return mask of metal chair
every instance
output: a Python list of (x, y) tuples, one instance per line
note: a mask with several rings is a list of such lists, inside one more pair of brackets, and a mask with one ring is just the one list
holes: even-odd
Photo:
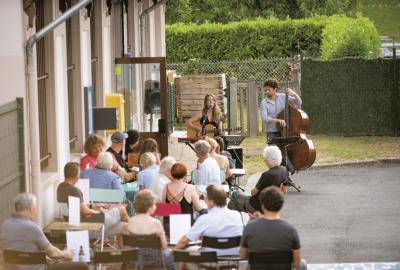
[(44, 232), (45, 235), (49, 242), (53, 245), (61, 248), (61, 249), (66, 246), (67, 242), (66, 240), (66, 236), (65, 232), (58, 234), (50, 232)]
[(293, 251), (265, 251), (261, 252), (249, 252), (249, 258), (248, 262), (251, 270), (260, 270), (267, 269), (273, 265), (274, 265), (274, 269), (288, 270), (292, 269), (293, 255)]
[[(217, 253), (214, 251), (192, 251), (174, 250), (173, 253), (175, 263), (186, 263), (191, 263), (197, 266), (198, 269), (207, 269), (211, 268), (215, 269), (219, 269)], [(180, 269), (179, 268), (178, 264), (177, 265), (177, 269)], [(213, 266), (211, 264), (215, 265), (215, 267), (211, 267)], [(208, 265), (203, 265), (206, 264)]]
[[(130, 247), (139, 248), (138, 258), (137, 262), (137, 266), (140, 269), (159, 269), (157, 268), (167, 269), (166, 266), (163, 254), (163, 249), (160, 237), (156, 235), (123, 235), (123, 244)], [(153, 263), (155, 258), (160, 264)]]
[(4, 249), (5, 250), (2, 250), (3, 254), (3, 258), (5, 263), (13, 264), (26, 265), (47, 265), (46, 254), (44, 251), (32, 252), (17, 251), (15, 250)]
[[(94, 252), (92, 262), (95, 264), (104, 264), (119, 263), (136, 262), (138, 257), (138, 249), (136, 248), (129, 248), (131, 249), (118, 250), (100, 251), (96, 251)], [(121, 268), (122, 270), (122, 266), (121, 264)]]
[[(239, 247), (240, 245), (241, 236), (229, 237), (215, 237), (203, 236), (202, 241), (202, 247), (212, 248), (217, 249), (227, 249)], [(230, 263), (234, 262), (237, 268), (239, 267), (239, 263), (240, 259), (239, 254), (236, 255), (224, 255), (218, 256), (218, 261), (221, 262), (226, 262), (228, 263), (221, 266), (219, 267), (225, 269), (230, 269), (232, 265)]]
[(155, 216), (163, 217), (168, 216), (174, 214), (182, 214), (182, 212), (180, 204), (174, 203), (175, 204), (163, 203), (156, 203), (156, 209), (154, 215)]

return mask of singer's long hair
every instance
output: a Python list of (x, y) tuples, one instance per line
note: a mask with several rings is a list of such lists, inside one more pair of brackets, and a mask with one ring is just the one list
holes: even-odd
[(216, 123), (218, 123), (222, 118), (222, 114), (220, 109), (217, 103), (215, 96), (212, 94), (207, 94), (204, 99), (204, 103), (202, 111), (202, 116), (206, 116), (207, 114), (208, 109), (207, 106), (207, 98), (211, 96), (214, 100), (214, 105), (212, 113), (212, 121)]

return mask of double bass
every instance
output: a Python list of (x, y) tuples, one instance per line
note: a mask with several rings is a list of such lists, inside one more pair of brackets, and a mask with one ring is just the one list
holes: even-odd
[[(289, 104), (289, 98), (286, 92), (285, 103), (285, 109), (278, 114), (278, 119), (284, 119), (286, 124), (284, 128), (283, 128), (278, 125), (278, 128), (281, 132), (283, 138), (298, 137), (296, 142), (286, 145), (285, 149), (288, 157), (296, 171), (300, 170), (304, 170), (312, 166), (316, 157), (316, 150), (313, 143), (306, 135), (306, 131), (309, 125), (310, 121), (307, 114), (300, 109), (296, 109), (293, 105)], [(288, 82), (292, 80), (292, 66), (290, 63), (288, 66), (286, 82), (286, 88), (290, 87)]]

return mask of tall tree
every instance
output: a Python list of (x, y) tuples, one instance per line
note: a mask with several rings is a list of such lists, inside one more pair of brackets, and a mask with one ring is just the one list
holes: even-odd
[(168, 0), (166, 6), (166, 22), (167, 24), (182, 23), (189, 23), (193, 21), (192, 16), (192, 7), (191, 0)]

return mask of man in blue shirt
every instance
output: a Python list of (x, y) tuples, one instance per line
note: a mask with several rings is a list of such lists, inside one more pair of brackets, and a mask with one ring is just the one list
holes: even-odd
[[(274, 79), (268, 79), (264, 84), (265, 97), (261, 103), (261, 117), (266, 126), (266, 134), (267, 140), (273, 137), (280, 137), (281, 135), (278, 129), (278, 125), (282, 128), (286, 126), (285, 120), (276, 118), (279, 113), (284, 110), (285, 106), (285, 93), (277, 93), (278, 85), (277, 81)], [(289, 96), (289, 103), (298, 109), (301, 107), (302, 99), (291, 89), (287, 87), (286, 92)]]
[[(191, 241), (198, 241), (202, 236), (215, 237), (234, 237), (242, 235), (244, 225), (240, 212), (228, 209), (226, 205), (227, 203), (227, 197), (226, 193), (221, 186), (215, 185), (209, 185), (206, 189), (207, 192), (205, 198), (208, 209), (208, 213), (199, 217), (196, 221), (194, 225), (190, 228), (189, 232), (180, 239), (175, 248), (180, 249), (187, 247)], [(230, 255), (239, 255), (239, 247), (234, 248), (216, 250), (219, 256)]]

